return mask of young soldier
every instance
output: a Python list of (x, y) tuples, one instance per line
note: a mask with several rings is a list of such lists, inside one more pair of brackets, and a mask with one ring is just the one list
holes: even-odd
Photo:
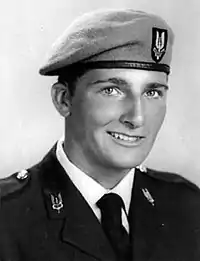
[(175, 174), (146, 169), (141, 164), (149, 153), (164, 119), (173, 41), (173, 32), (163, 19), (157, 16), (129, 9), (127, 10), (104, 10), (85, 15), (73, 23), (55, 44), (49, 59), (40, 70), (41, 75), (58, 75), (58, 81), (52, 86), (52, 99), (57, 110), (65, 119), (65, 137), (57, 142), (56, 144), (42, 161), (28, 170), (24, 170), (1, 181), (0, 238), (0, 261), (34, 260), (41, 261), (73, 261), (93, 261), (98, 260), (109, 261), (124, 260), (145, 261), (200, 260), (200, 191), (195, 185)]

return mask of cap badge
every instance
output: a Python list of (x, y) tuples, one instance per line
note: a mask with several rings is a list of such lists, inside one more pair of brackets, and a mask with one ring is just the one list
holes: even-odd
[(56, 194), (58, 195), (53, 194), (49, 195), (51, 196), (52, 207), (53, 209), (58, 211), (58, 215), (60, 212), (60, 211), (63, 207), (63, 203), (61, 193)]
[(153, 27), (152, 30), (152, 46), (151, 50), (152, 58), (156, 63), (160, 62), (164, 55), (165, 55), (166, 51), (167, 44), (168, 38), (168, 32), (167, 30)]
[(152, 206), (155, 206), (155, 202), (154, 204), (155, 201), (151, 195), (147, 188), (143, 188), (145, 189), (142, 189), (142, 191), (144, 195), (149, 202), (150, 204), (151, 202)]

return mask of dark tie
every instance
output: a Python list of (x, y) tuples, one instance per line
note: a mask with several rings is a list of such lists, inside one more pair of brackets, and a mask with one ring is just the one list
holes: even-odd
[(112, 193), (108, 193), (110, 194), (106, 194), (97, 202), (97, 206), (100, 208), (101, 212), (101, 222), (103, 229), (113, 248), (116, 255), (118, 261), (129, 261), (131, 260), (130, 253), (130, 243), (129, 236), (124, 227), (122, 224), (122, 207), (125, 211), (124, 204), (124, 203), (122, 199), (119, 195)]

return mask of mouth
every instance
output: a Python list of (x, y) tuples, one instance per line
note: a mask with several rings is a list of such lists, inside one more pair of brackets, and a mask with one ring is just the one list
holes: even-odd
[(145, 138), (145, 136), (139, 135), (129, 135), (124, 133), (114, 132), (107, 132), (115, 141), (120, 142), (121, 145), (121, 142), (124, 146), (124, 144), (127, 145), (139, 145)]

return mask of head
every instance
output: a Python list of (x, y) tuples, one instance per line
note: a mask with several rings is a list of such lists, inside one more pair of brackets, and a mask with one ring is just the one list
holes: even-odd
[(129, 169), (138, 165), (146, 158), (152, 147), (156, 138), (158, 132), (163, 122), (166, 110), (167, 79), (167, 75), (163, 72), (133, 69), (94, 69), (88, 71), (78, 78), (76, 80), (71, 87), (75, 88), (73, 94), (70, 90), (69, 83), (63, 81), (55, 84), (52, 89), (52, 95), (55, 106), (61, 115), (65, 117), (66, 123), (65, 137), (67, 146), (71, 154), (81, 158), (82, 164), (89, 164), (116, 169)]
[(151, 149), (165, 117), (168, 74), (169, 74), (173, 40), (173, 33), (164, 20), (157, 16), (127, 9), (129, 10), (115, 10), (99, 12), (83, 16), (83, 18), (77, 20), (64, 34), (54, 46), (53, 53), (47, 63), (41, 68), (40, 73), (46, 75), (59, 75), (58, 82), (52, 87), (52, 95), (53, 101), (58, 111), (65, 119), (65, 149), (75, 163), (87, 171), (90, 165), (95, 169), (101, 169), (125, 170), (135, 167), (144, 161)]

